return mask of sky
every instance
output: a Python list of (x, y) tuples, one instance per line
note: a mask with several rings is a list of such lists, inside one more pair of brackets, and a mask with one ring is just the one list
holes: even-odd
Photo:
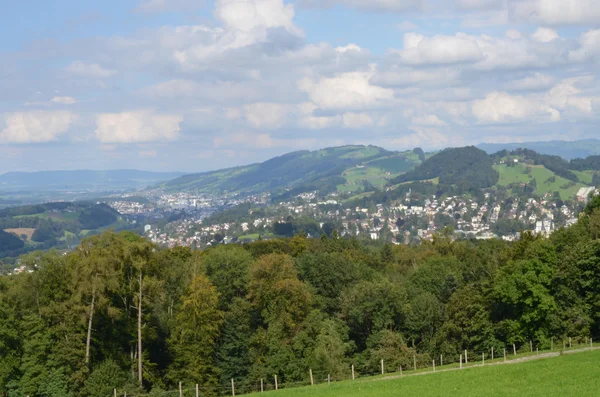
[(599, 137), (600, 81), (600, 0), (114, 0), (92, 1), (68, 0), (0, 0), (0, 172), (72, 169), (141, 169), (159, 171), (199, 172), (262, 161), (287, 152), (351, 144), (370, 144), (396, 150), (418, 147), (430, 150), (489, 142), (521, 142), (547, 140), (571, 140)]

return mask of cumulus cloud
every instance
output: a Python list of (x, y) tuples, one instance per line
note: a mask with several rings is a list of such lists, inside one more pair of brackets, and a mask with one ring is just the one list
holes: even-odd
[(569, 60), (576, 62), (580, 62), (596, 58), (600, 56), (600, 29), (598, 30), (591, 30), (583, 33), (579, 39), (579, 43), (580, 47), (576, 49), (569, 52)]
[(68, 96), (56, 96), (51, 99), (52, 104), (53, 103), (67, 105), (71, 105), (77, 103), (76, 99), (72, 97)]
[(523, 96), (512, 96), (503, 92), (491, 92), (483, 99), (474, 101), (472, 105), (472, 112), (478, 122), (491, 124), (500, 123), (507, 123), (522, 122), (526, 120), (533, 121), (540, 121), (553, 122), (560, 121), (561, 116), (559, 111), (537, 100)]
[(117, 71), (105, 68), (100, 65), (95, 63), (91, 63), (80, 61), (73, 61), (66, 69), (67, 71), (74, 75), (82, 77), (91, 78), (107, 78), (115, 75)]
[(98, 140), (103, 143), (131, 143), (146, 142), (168, 140), (173, 140), (177, 138), (180, 130), (180, 125), (183, 120), (182, 115), (168, 114), (159, 114), (146, 110), (141, 111), (136, 111), (117, 113), (107, 113), (98, 115), (96, 119), (96, 127), (95, 135)]
[(546, 25), (569, 25), (592, 24), (600, 22), (600, 6), (596, 0), (522, 0), (511, 2), (511, 13), (515, 19), (532, 21)]
[(429, 126), (445, 126), (446, 124), (445, 122), (440, 119), (437, 115), (432, 114), (428, 114), (428, 115), (417, 116), (412, 118), (412, 124), (416, 125)]
[(512, 32), (506, 37), (494, 37), (486, 35), (470, 35), (463, 33), (458, 33), (453, 36), (438, 35), (431, 37), (426, 37), (420, 34), (408, 33), (404, 34), (404, 50), (393, 50), (390, 54), (399, 56), (400, 62), (411, 65), (436, 65), (459, 64), (470, 65), (474, 68), (482, 70), (507, 69), (529, 67), (547, 67), (567, 62), (567, 54), (563, 43), (555, 32), (549, 29), (539, 29), (531, 38)]
[(476, 62), (484, 57), (477, 43), (466, 35), (460, 33), (455, 36), (435, 36), (428, 38), (420, 34), (412, 33), (406, 33), (404, 36), (404, 50), (399, 52), (400, 57), (405, 63), (414, 65), (431, 64), (449, 64), (467, 62)]
[(370, 80), (374, 73), (372, 70), (368, 72), (353, 72), (340, 74), (334, 77), (324, 77), (317, 80), (307, 78), (300, 81), (298, 85), (301, 91), (307, 93), (312, 102), (320, 108), (327, 110), (348, 110), (360, 108), (375, 108), (383, 106), (394, 98), (394, 94), (393, 90), (371, 84)]
[(55, 141), (62, 135), (67, 132), (76, 117), (73, 113), (65, 111), (32, 111), (30, 112), (17, 112), (5, 114), (4, 118), (6, 126), (0, 133), (0, 141), (10, 143), (24, 144), (29, 143), (41, 143)]
[(289, 113), (291, 112), (291, 107), (285, 104), (273, 103), (255, 103), (244, 106), (244, 112), (246, 120), (253, 126), (257, 128), (264, 128), (271, 129), (281, 127), (285, 122)]

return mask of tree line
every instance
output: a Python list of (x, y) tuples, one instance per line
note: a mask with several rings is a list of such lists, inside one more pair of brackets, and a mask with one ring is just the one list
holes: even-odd
[(465, 349), (483, 352), (513, 344), (528, 349), (530, 339), (541, 348), (549, 348), (552, 338), (600, 336), (600, 197), (595, 197), (574, 226), (557, 231), (547, 239), (524, 233), (519, 241), (510, 244), (499, 240), (454, 242), (444, 233), (417, 246), (372, 245), (355, 239), (334, 237), (308, 238), (298, 235), (291, 238), (259, 241), (244, 245), (222, 245), (199, 252), (185, 248), (161, 249), (131, 232), (108, 232), (86, 239), (67, 256), (52, 252), (29, 253), (20, 260), (31, 272), (0, 278), (0, 394), (11, 396), (110, 396), (114, 387), (132, 396), (177, 388), (179, 381), (185, 385), (220, 386), (234, 379), (239, 386), (277, 375), (280, 382), (305, 381), (310, 370), (340, 378), (353, 364), (358, 373), (376, 373), (382, 359), (391, 367), (411, 367), (415, 359), (430, 364), (432, 357), (456, 357)]

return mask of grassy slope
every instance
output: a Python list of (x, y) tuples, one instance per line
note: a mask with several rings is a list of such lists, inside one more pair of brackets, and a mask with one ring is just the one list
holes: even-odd
[[(505, 165), (495, 165), (494, 167), (500, 174), (500, 179), (497, 185), (506, 186), (513, 183), (529, 183), (531, 179), (536, 179), (536, 194), (541, 195), (548, 193), (558, 192), (563, 200), (569, 199), (573, 199), (580, 188), (586, 185), (578, 183), (571, 187), (567, 188), (562, 187), (572, 182), (556, 175), (554, 173), (542, 166), (531, 166), (531, 177), (526, 172), (526, 165), (519, 164), (510, 168)], [(555, 176), (555, 182), (549, 182), (548, 179)]]
[[(362, 168), (354, 167), (345, 170), (342, 176), (347, 180), (347, 184), (338, 185), (337, 192), (358, 192), (363, 190), (363, 181), (367, 181), (377, 188), (382, 188), (393, 178), (403, 173), (408, 171), (420, 163), (417, 155), (411, 151), (407, 151), (391, 156), (384, 156), (368, 161)], [(370, 155), (377, 154), (371, 152)]]
[(545, 397), (584, 396), (597, 396), (600, 385), (600, 379), (597, 375), (600, 370), (600, 351), (595, 351), (506, 365), (496, 365), (424, 375), (392, 379), (366, 379), (313, 386), (280, 390), (274, 393), (281, 397), (384, 397), (388, 396), (419, 397), (449, 396), (464, 397), (487, 396), (491, 397), (510, 396), (541, 396)]

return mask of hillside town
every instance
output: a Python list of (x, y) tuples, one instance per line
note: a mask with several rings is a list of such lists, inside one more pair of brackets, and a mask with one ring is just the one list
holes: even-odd
[[(301, 231), (311, 237), (318, 237), (324, 233), (330, 234), (334, 229), (341, 236), (351, 236), (364, 239), (380, 240), (395, 244), (409, 244), (432, 239), (436, 233), (449, 232), (457, 239), (486, 239), (499, 238), (509, 241), (517, 240), (521, 232), (526, 231), (547, 236), (556, 229), (572, 225), (591, 194), (600, 194), (597, 189), (587, 188), (578, 192), (577, 199), (564, 202), (549, 194), (539, 198), (517, 198), (499, 199), (492, 190), (484, 193), (480, 199), (468, 196), (430, 197), (416, 199), (409, 191), (403, 199), (391, 205), (379, 203), (367, 206), (352, 206), (341, 197), (334, 193), (326, 199), (318, 199), (316, 192), (301, 194), (288, 201), (269, 204), (269, 194), (239, 198), (211, 197), (207, 195), (198, 196), (188, 193), (167, 194), (161, 193), (153, 204), (116, 201), (108, 203), (123, 214), (140, 214), (153, 215), (144, 227), (145, 235), (156, 244), (167, 247), (182, 246), (201, 248), (219, 243), (244, 242), (271, 238), (277, 235), (275, 225), (302, 219), (309, 223)], [(218, 217), (211, 216), (244, 204), (251, 208), (234, 219), (223, 221)], [(161, 213), (180, 213), (178, 218), (170, 223), (165, 220)]]

